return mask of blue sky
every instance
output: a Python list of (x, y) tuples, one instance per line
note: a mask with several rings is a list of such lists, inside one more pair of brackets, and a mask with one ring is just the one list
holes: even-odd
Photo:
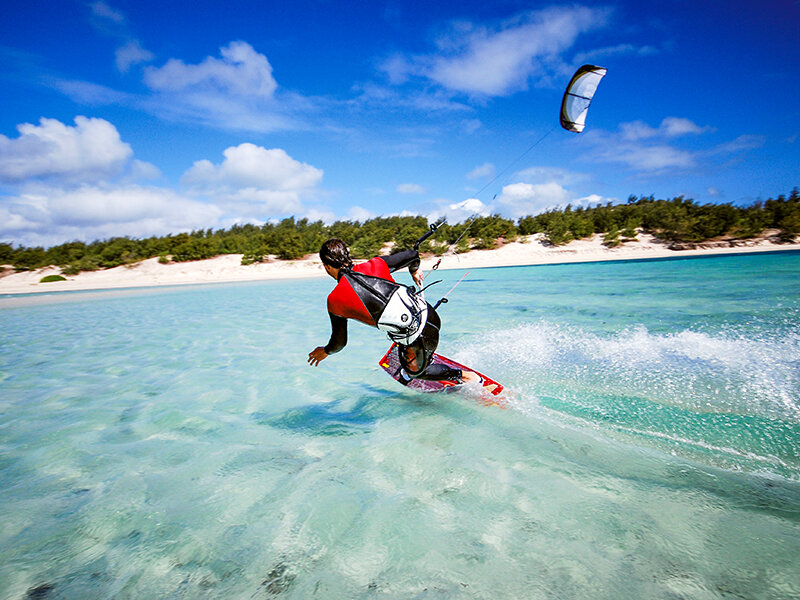
[[(231, 2), (102, 0), (94, 2), (31, 0), (1, 3), (0, 23), (0, 240), (27, 245), (98, 239), (119, 235), (140, 237), (294, 216), (328, 221), (394, 214), (446, 215), (454, 222), (477, 212), (516, 217), (560, 206), (626, 201), (628, 195), (687, 196), (701, 202), (747, 203), (787, 193), (800, 184), (800, 3), (792, 0), (683, 0), (562, 3), (509, 1), (481, 2), (353, 1)], [(573, 71), (585, 62), (607, 67), (582, 134), (568, 133), (557, 126), (561, 95)]]

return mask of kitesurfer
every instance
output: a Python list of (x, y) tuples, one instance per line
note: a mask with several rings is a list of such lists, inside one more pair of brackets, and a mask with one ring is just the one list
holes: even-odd
[(322, 245), (319, 255), (327, 274), (338, 282), (328, 297), (327, 304), (332, 330), (330, 339), (326, 345), (315, 348), (308, 356), (309, 365), (316, 366), (331, 354), (339, 352), (347, 344), (347, 319), (354, 319), (387, 332), (392, 340), (398, 344), (398, 354), (405, 373), (411, 379), (463, 382), (481, 379), (477, 374), (431, 363), (438, 344), (441, 321), (434, 308), (411, 289), (396, 283), (390, 273), (406, 267), (415, 283), (421, 287), (424, 278), (417, 249), (409, 250), (385, 256), (378, 256), (364, 263), (354, 264), (350, 257), (348, 246), (340, 239), (332, 238)]

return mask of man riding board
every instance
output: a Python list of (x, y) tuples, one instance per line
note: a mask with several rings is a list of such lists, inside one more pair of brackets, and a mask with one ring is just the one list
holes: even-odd
[(406, 266), (415, 283), (421, 288), (424, 276), (419, 268), (420, 262), (418, 250), (408, 250), (385, 256), (378, 256), (366, 262), (355, 265), (350, 257), (348, 248), (342, 240), (334, 238), (323, 243), (319, 255), (326, 272), (338, 282), (328, 297), (327, 304), (332, 330), (330, 339), (326, 345), (315, 348), (308, 356), (308, 362), (314, 367), (330, 355), (340, 351), (347, 344), (347, 319), (354, 319), (386, 331), (398, 347), (398, 353), (405, 375), (409, 379), (458, 382), (479, 381), (480, 377), (475, 373), (431, 363), (438, 344), (441, 321), (434, 308), (412, 290), (396, 283), (390, 274)]

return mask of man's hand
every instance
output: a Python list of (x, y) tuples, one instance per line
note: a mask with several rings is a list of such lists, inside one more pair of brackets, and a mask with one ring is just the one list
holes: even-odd
[(325, 351), (324, 347), (321, 346), (314, 349), (308, 356), (308, 361), (311, 366), (316, 366), (323, 360), (329, 356)]
[(422, 269), (418, 269), (417, 271), (411, 274), (414, 281), (419, 288), (423, 287), (424, 274)]

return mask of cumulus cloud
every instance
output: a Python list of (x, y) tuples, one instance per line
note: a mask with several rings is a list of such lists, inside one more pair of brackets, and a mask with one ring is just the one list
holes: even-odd
[(102, 119), (76, 116), (74, 126), (66, 125), (55, 119), (41, 118), (38, 125), (26, 123), (17, 126), (20, 136), (12, 140), (0, 134), (0, 181), (8, 183), (19, 182), (30, 179), (93, 180), (105, 178), (119, 174), (132, 156), (133, 152), (130, 146), (121, 140), (119, 133), (111, 123)]
[(430, 55), (410, 57), (395, 55), (384, 63), (384, 69), (393, 83), (401, 83), (414, 76), (425, 78), (447, 89), (472, 95), (501, 96), (526, 89), (531, 79), (540, 78), (551, 72), (551, 64), (558, 62), (558, 55), (572, 46), (579, 35), (605, 25), (608, 15), (606, 10), (577, 6), (552, 8), (524, 13), (493, 27), (479, 26), (466, 22), (455, 23), (450, 31), (437, 40), (438, 52)]
[(245, 143), (223, 150), (224, 161), (216, 166), (207, 160), (197, 161), (185, 174), (182, 181), (191, 186), (209, 186), (215, 188), (223, 187), (240, 189), (247, 188), (282, 190), (302, 190), (311, 188), (318, 184), (322, 178), (324, 172), (312, 166), (293, 159), (283, 149), (269, 149), (249, 143)]
[(286, 214), (299, 211), (302, 207), (302, 197), (313, 194), (323, 175), (321, 170), (291, 158), (283, 149), (269, 149), (249, 143), (245, 143), (228, 148), (223, 152), (224, 160), (216, 165), (206, 159), (198, 161), (185, 173), (181, 181), (185, 185), (201, 193), (212, 195), (244, 214), (249, 214), (253, 211)]
[(472, 198), (460, 202), (454, 203), (444, 200), (436, 201), (437, 207), (428, 211), (426, 216), (430, 222), (437, 220), (443, 217), (450, 223), (456, 223), (465, 221), (474, 215), (487, 216), (491, 213), (491, 207), (485, 204), (478, 199)]
[(151, 96), (134, 99), (137, 106), (161, 118), (233, 130), (265, 132), (305, 128), (304, 121), (299, 116), (315, 112), (317, 102), (289, 92), (279, 93), (278, 85), (272, 74), (272, 67), (266, 56), (258, 52), (247, 42), (235, 41), (220, 49), (220, 58), (210, 56), (197, 64), (188, 64), (174, 57), (160, 67), (150, 66), (144, 69), (144, 83), (154, 92)]
[(497, 199), (498, 203), (504, 207), (504, 211), (516, 218), (524, 215), (537, 214), (549, 209), (564, 206), (570, 203), (570, 193), (557, 182), (551, 181), (538, 184), (524, 183), (515, 183), (503, 187), (501, 195)]
[(152, 180), (160, 178), (162, 174), (160, 170), (154, 165), (138, 159), (134, 159), (131, 164), (130, 169), (129, 179), (134, 180)]
[(76, 189), (66, 189), (54, 187), (39, 187), (27, 190), (14, 197), (0, 198), (0, 216), (0, 236), (25, 245), (51, 245), (73, 239), (91, 240), (126, 235), (133, 237), (168, 234), (204, 227), (217, 222), (223, 213), (217, 206), (192, 199), (168, 189), (132, 185), (126, 186), (86, 185)]
[[(158, 223), (182, 230), (216, 221), (223, 214), (218, 207), (187, 198), (173, 191), (161, 188), (136, 186), (113, 187), (85, 186), (76, 190), (64, 191), (50, 190), (47, 200), (47, 209), (54, 220), (65, 225), (87, 225), (95, 227), (106, 225), (126, 224), (130, 229), (140, 223)], [(141, 228), (153, 232), (152, 225)], [(170, 232), (162, 228), (163, 233)]]
[(171, 59), (162, 67), (148, 67), (145, 72), (145, 82), (152, 90), (173, 92), (218, 91), (241, 96), (250, 96), (271, 98), (278, 86), (272, 75), (272, 68), (266, 56), (257, 52), (247, 42), (235, 41), (220, 49), (221, 59), (208, 57), (198, 65), (186, 64), (178, 59)]
[(318, 187), (324, 172), (294, 159), (281, 149), (268, 149), (248, 143), (226, 149), (222, 163), (200, 160), (187, 170), (182, 180), (183, 189), (174, 190), (136, 183), (144, 179), (155, 179), (161, 176), (159, 169), (151, 164), (134, 158), (131, 147), (122, 141), (115, 127), (107, 121), (77, 116), (74, 126), (67, 126), (54, 119), (42, 119), (39, 125), (24, 124), (19, 126), (20, 136), (13, 140), (0, 135), (0, 181), (13, 191), (0, 198), (0, 238), (28, 245), (48, 245), (72, 239), (89, 240), (122, 235), (141, 236), (160, 235), (235, 222), (262, 222), (268, 217), (305, 213), (304, 199), (315, 200), (321, 193)]
[(405, 183), (397, 186), (397, 192), (403, 194), (424, 194), (426, 191), (424, 187), (418, 184), (410, 183)]

